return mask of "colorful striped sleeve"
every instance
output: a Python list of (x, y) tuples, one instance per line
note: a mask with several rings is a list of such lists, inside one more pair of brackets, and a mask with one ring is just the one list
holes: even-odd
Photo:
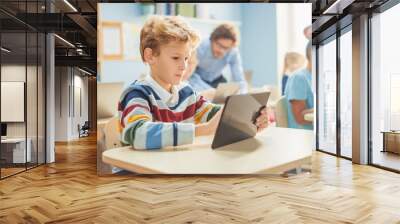
[(194, 143), (194, 124), (190, 123), (164, 122), (155, 122), (153, 118), (151, 107), (148, 98), (145, 93), (137, 90), (133, 90), (124, 97), (120, 103), (120, 116), (121, 136), (121, 140), (123, 143), (132, 145), (136, 149), (157, 149), (171, 146), (175, 146)]
[(196, 93), (196, 105), (199, 105), (197, 109), (196, 107), (196, 112), (194, 118), (195, 124), (204, 123), (208, 121), (220, 110), (221, 106), (214, 104), (208, 101), (201, 95)]

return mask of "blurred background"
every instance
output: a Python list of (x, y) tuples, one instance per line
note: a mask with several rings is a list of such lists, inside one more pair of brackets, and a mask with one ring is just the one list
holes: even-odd
[[(240, 43), (239, 47), (246, 76), (250, 85), (256, 87), (269, 86), (279, 92), (284, 57), (287, 52), (297, 52), (304, 55), (307, 39), (304, 34), (304, 28), (311, 25), (311, 4), (256, 4), (252, 3), (224, 4), (214, 3), (210, 4), (200, 3), (149, 3), (123, 4), (103, 3), (98, 5), (98, 83), (123, 82), (125, 87), (139, 77), (148, 73), (148, 69), (140, 59), (139, 44), (140, 29), (148, 17), (154, 14), (167, 15), (180, 15), (199, 32), (202, 38), (208, 38), (213, 29), (224, 21), (228, 21), (235, 24), (240, 31)], [(230, 77), (229, 66), (222, 73), (229, 79)]]

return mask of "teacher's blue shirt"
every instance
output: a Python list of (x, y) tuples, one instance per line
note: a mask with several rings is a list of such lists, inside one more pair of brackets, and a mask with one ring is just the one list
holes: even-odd
[(215, 58), (212, 53), (211, 44), (211, 40), (207, 39), (202, 41), (197, 49), (198, 64), (193, 74), (188, 81), (196, 91), (200, 91), (212, 88), (207, 82), (211, 82), (218, 78), (222, 73), (222, 71), (226, 65), (229, 65), (230, 67), (233, 82), (237, 82), (240, 86), (240, 93), (247, 93), (247, 84), (244, 76), (242, 64), (240, 54), (238, 48), (233, 48), (226, 53), (223, 58)]
[(294, 116), (292, 111), (292, 107), (290, 101), (293, 100), (306, 100), (306, 110), (314, 107), (313, 99), (312, 84), (312, 77), (311, 73), (307, 69), (303, 69), (291, 75), (287, 81), (285, 91), (285, 95), (287, 99), (288, 109), (288, 124), (289, 128), (308, 129), (313, 130), (313, 124), (307, 125), (302, 125), (297, 123)]

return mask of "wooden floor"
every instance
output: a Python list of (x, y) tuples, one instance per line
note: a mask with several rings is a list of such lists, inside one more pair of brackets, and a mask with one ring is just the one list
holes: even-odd
[(37, 164), (35, 163), (27, 163), (27, 167), (25, 169), (25, 164), (18, 164), (18, 167), (5, 167), (7, 168), (2, 167), (0, 171), (1, 175), (1, 178), (5, 178), (9, 176), (14, 175), (21, 172), (28, 170), (26, 169), (31, 169), (37, 167)]
[(2, 178), (18, 173), (26, 170), (25, 167), (21, 168), (17, 167), (19, 168), (3, 168), (5, 167), (1, 168), (1, 176)]
[(276, 176), (141, 176), (127, 175), (123, 176), (101, 177), (96, 176), (96, 147), (95, 136), (78, 142), (57, 145), (55, 164), (40, 167), (0, 181), (0, 223), (178, 223), (386, 223), (400, 223), (400, 175), (372, 167), (352, 165), (349, 161), (337, 158), (321, 153), (314, 153), (313, 158), (313, 173), (305, 173), (287, 178)]

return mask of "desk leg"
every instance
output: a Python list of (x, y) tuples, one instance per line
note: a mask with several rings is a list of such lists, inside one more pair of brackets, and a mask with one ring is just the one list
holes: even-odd
[(301, 174), (302, 173), (311, 173), (311, 169), (307, 168), (297, 167), (293, 169), (287, 171), (282, 174), (283, 177), (288, 177)]

